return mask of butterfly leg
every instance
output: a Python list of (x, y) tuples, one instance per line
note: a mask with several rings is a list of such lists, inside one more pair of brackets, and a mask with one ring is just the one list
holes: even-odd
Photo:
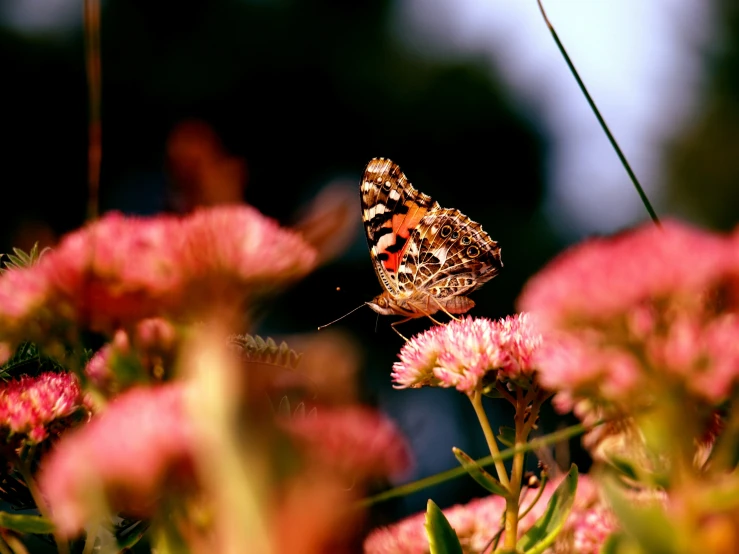
[(403, 335), (396, 329), (396, 325), (397, 325), (410, 321), (411, 318), (407, 318), (402, 320), (391, 323), (391, 328), (402, 338), (407, 342), (410, 340)]

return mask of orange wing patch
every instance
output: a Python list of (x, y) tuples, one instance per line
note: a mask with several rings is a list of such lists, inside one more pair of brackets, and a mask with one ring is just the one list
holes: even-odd
[(389, 228), (393, 231), (386, 235), (382, 236), (377, 245), (378, 257), (387, 271), (394, 274), (397, 273), (403, 259), (405, 251), (408, 246), (408, 241), (412, 232), (418, 225), (428, 210), (427, 208), (421, 208), (409, 205), (409, 208), (416, 207), (414, 214), (395, 214), (383, 224), (383, 227)]

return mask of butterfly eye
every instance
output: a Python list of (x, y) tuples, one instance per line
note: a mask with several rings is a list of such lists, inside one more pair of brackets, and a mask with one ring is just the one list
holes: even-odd
[(450, 234), (452, 230), (450, 226), (449, 225), (445, 225), (441, 228), (440, 233), (440, 235), (444, 238), (448, 237)]
[(388, 191), (392, 188), (392, 183), (388, 180), (383, 184), (383, 188)]
[(455, 239), (459, 238), (459, 233), (456, 231), (454, 231), (451, 235), (451, 239), (453, 240), (457, 240)]
[(463, 237), (462, 237), (461, 241), (460, 241), (462, 245), (466, 246), (472, 243), (470, 236), (465, 236)]
[(467, 250), (467, 254), (470, 258), (474, 258), (478, 256), (480, 254), (480, 250), (475, 246), (470, 246)]

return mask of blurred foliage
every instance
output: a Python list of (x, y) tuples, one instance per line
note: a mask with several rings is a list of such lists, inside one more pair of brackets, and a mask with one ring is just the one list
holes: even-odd
[(229, 344), (240, 352), (243, 360), (252, 362), (265, 363), (283, 366), (287, 368), (295, 369), (300, 361), (301, 355), (289, 347), (287, 343), (283, 341), (278, 345), (273, 339), (269, 337), (265, 340), (258, 335), (233, 335), (228, 338)]
[(4, 254), (0, 255), (0, 273), (9, 269), (16, 269), (30, 266), (38, 262), (41, 258), (50, 248), (47, 247), (39, 251), (38, 241), (36, 242), (28, 253), (19, 248), (13, 248), (13, 254)]
[(704, 89), (704, 95), (697, 115), (679, 137), (675, 139), (668, 152), (668, 193), (670, 200), (678, 210), (692, 219), (723, 229), (732, 229), (739, 220), (739, 145), (739, 4), (732, 0), (719, 0), (714, 3), (715, 19), (719, 28), (710, 50), (703, 53), (707, 79)]
[[(16, 349), (11, 357), (4, 363), (0, 367), (0, 379), (5, 380), (9, 378), (16, 378), (26, 375), (30, 375), (34, 376), (47, 371), (65, 372), (68, 369), (58, 360), (49, 356), (42, 352), (36, 344), (29, 342), (24, 342)], [(91, 351), (84, 348), (80, 355), (81, 363), (85, 363), (91, 356)]]

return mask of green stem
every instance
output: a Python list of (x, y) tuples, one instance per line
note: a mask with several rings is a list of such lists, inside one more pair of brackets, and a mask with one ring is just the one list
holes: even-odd
[(630, 165), (588, 91), (585, 85), (576, 69), (548, 18), (542, 4), (541, 0), (537, 0), (538, 5), (545, 22), (550, 31), (559, 50), (585, 97), (591, 109), (592, 110), (630, 178), (641, 200), (652, 220), (658, 226), (660, 226), (660, 221), (649, 200)]
[[(507, 449), (502, 452), (497, 456), (488, 456), (475, 461), (481, 466), (486, 467), (498, 461), (504, 461), (511, 458), (518, 452), (526, 452), (544, 448), (582, 434), (606, 422), (599, 421), (592, 425), (577, 424), (541, 437), (534, 438), (526, 444)], [(405, 484), (364, 499), (357, 503), (356, 508), (361, 509), (391, 499), (405, 496), (468, 474), (464, 467), (458, 466), (446, 471)]]
[[(49, 521), (53, 521), (50, 516), (50, 512), (41, 494), (31, 473), (30, 468), (27, 462), (19, 457), (17, 467), (23, 478), (35, 503), (37, 508), (43, 517)], [(68, 554), (69, 550), (66, 542), (57, 537), (55, 532), (54, 537), (59, 554)], [(31, 459), (33, 455), (33, 448), (27, 455), (28, 459)]]
[(516, 403), (516, 399), (515, 399), (501, 382), (496, 382), (496, 389), (501, 396), (509, 402), (515, 407)]
[[(515, 448), (521, 448), (514, 455), (509, 486), (510, 496), (506, 499), (505, 530), (504, 548), (514, 551), (518, 538), (518, 525), (520, 518), (520, 496), (524, 470), (524, 465), (526, 450), (520, 447), (526, 446), (529, 435), (537, 420), (541, 405), (548, 396), (547, 394), (542, 394), (533, 386), (525, 396), (521, 390), (517, 390), (517, 398), (515, 418)], [(530, 409), (527, 417), (527, 409), (530, 405)]]
[(84, 24), (85, 56), (89, 98), (88, 136), (88, 220), (92, 221), (98, 218), (99, 212), (99, 192), (101, 169), (102, 146), (101, 133), (101, 64), (100, 41), (100, 0), (84, 0), (83, 4)]
[[(517, 543), (519, 514), (519, 504), (524, 461), (524, 452), (517, 452), (513, 458), (511, 477), (509, 484), (509, 496), (506, 500), (505, 521), (505, 532), (504, 549), (514, 551)], [(519, 388), (516, 395), (515, 430), (515, 446), (517, 447), (526, 442), (526, 438), (524, 416), (526, 406), (523, 401), (523, 396)]]
[(480, 390), (475, 390), (469, 397), (479, 421), (487, 442), (491, 455), (496, 458), (495, 465), (499, 480), (504, 487), (509, 488), (509, 481), (505, 466), (503, 462), (500, 458), (500, 452), (497, 443), (486, 414), (482, 405), (482, 400), (483, 396)]
[(538, 502), (543, 494), (546, 484), (548, 480), (545, 473), (543, 471), (542, 475), (543, 475), (541, 482), (534, 498), (527, 508), (519, 513), (519, 521), (525, 517)]
[(100, 525), (96, 524), (90, 528), (89, 528), (85, 542), (84, 547), (82, 554), (91, 554), (94, 552), (95, 544), (99, 531)]

